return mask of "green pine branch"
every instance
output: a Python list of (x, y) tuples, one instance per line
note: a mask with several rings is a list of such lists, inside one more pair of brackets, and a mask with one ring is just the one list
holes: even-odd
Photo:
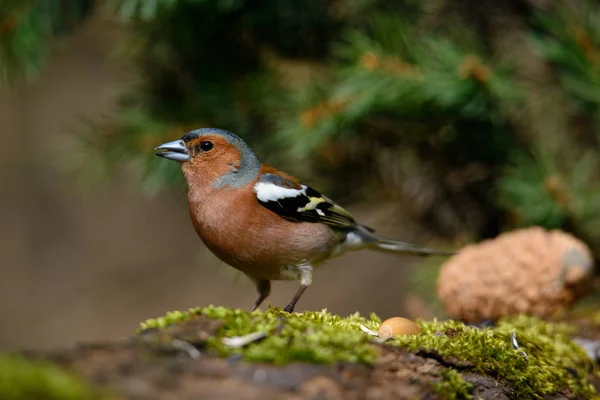
[(58, 0), (46, 0), (42, 1), (26, 0), (4, 0), (0, 9), (0, 74), (2, 81), (5, 85), (11, 85), (16, 82), (29, 79), (39, 75), (44, 66), (50, 44), (54, 38), (70, 31), (84, 20), (92, 11), (93, 0), (76, 0), (65, 2)]

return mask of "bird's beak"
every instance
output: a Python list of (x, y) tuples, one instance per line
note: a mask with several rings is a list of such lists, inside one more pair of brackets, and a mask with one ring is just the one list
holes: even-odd
[(181, 140), (177, 140), (171, 142), (165, 143), (155, 148), (154, 151), (155, 155), (171, 160), (182, 162), (189, 161), (190, 157), (183, 141)]

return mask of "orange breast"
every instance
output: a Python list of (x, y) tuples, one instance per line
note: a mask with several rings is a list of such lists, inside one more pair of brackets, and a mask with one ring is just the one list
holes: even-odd
[(297, 279), (286, 274), (282, 276), (282, 268), (307, 263), (314, 264), (324, 260), (332, 253), (337, 241), (336, 233), (325, 224), (288, 221), (259, 204), (252, 190), (254, 184), (250, 184), (243, 188), (234, 190), (224, 188), (203, 197), (202, 201), (195, 201), (192, 194), (189, 199), (189, 209), (193, 224), (199, 236), (208, 248), (221, 260), (254, 278), (271, 279)]

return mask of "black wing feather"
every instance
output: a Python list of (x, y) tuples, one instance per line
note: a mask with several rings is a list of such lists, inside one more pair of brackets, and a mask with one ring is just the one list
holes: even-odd
[[(305, 222), (323, 223), (338, 229), (353, 229), (358, 225), (350, 213), (340, 206), (314, 189), (302, 184), (300, 188), (289, 180), (277, 175), (271, 174), (263, 174), (258, 182), (261, 183), (275, 185), (280, 188), (289, 189), (294, 189), (295, 193), (291, 192), (293, 195), (280, 197), (266, 201), (258, 200), (261, 205), (283, 217), (289, 220)], [(364, 227), (370, 231), (374, 231), (370, 228)]]

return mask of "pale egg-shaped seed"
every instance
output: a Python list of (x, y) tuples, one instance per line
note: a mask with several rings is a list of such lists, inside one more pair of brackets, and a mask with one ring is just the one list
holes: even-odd
[(399, 335), (406, 335), (417, 334), (421, 332), (420, 327), (414, 322), (408, 319), (400, 317), (393, 317), (384, 321), (381, 325), (378, 331), (378, 336), (382, 339), (387, 339)]

